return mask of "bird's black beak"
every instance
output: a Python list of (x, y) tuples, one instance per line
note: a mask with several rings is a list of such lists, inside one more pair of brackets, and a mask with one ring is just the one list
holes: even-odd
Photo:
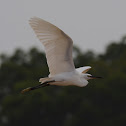
[(102, 77), (100, 77), (90, 76), (91, 79), (102, 79)]

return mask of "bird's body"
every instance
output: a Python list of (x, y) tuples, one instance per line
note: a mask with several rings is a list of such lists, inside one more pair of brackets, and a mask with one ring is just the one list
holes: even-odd
[[(52, 77), (51, 78), (50, 76), (51, 80), (55, 80), (56, 81), (49, 84), (51, 85), (66, 86), (74, 85), (75, 86), (83, 87), (87, 85), (88, 83), (88, 81), (83, 79), (83, 77), (81, 73), (80, 74), (77, 70), (73, 70), (75, 71), (61, 73), (56, 75)], [(41, 80), (40, 78), (40, 81), (41, 82), (44, 82), (42, 81)], [(42, 79), (43, 80), (43, 77)]]
[[(92, 67), (88, 66), (75, 69), (75, 67), (73, 61), (72, 55), (73, 43), (72, 39), (61, 30), (57, 27), (52, 24), (41, 19), (36, 17), (30, 19), (30, 23), (29, 23), (32, 28), (37, 36), (44, 46), (48, 65), (50, 74), (49, 75), (48, 77), (44, 78), (40, 78), (39, 83), (40, 81), (42, 86), (42, 84), (54, 85), (65, 86), (72, 85), (82, 87), (86, 86), (88, 83), (87, 79), (88, 80), (94, 78), (91, 74), (87, 74), (86, 72)], [(36, 89), (35, 87), (33, 88), (29, 88), (24, 91), (27, 91), (32, 89)], [(37, 88), (40, 87), (40, 86), (37, 86)]]

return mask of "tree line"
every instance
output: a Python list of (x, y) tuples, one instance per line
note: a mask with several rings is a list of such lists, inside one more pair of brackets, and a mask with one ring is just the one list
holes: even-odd
[(105, 52), (101, 54), (96, 54), (91, 51), (84, 52), (75, 46), (73, 50), (74, 60), (75, 66), (78, 67), (86, 66), (88, 65), (93, 67), (88, 73), (97, 76), (102, 76), (104, 79), (95, 80), (91, 80), (87, 86), (83, 88), (72, 86), (65, 87), (51, 86), (39, 89), (25, 94), (21, 94), (20, 91), (24, 88), (37, 85), (40, 77), (45, 77), (49, 74), (46, 60), (45, 53), (40, 51), (36, 48), (33, 48), (26, 52), (21, 49), (16, 50), (13, 55), (9, 56), (6, 54), (1, 54), (0, 57), (0, 121), (0, 126), (51, 126), (81, 126), (85, 125), (92, 126), (125, 126), (126, 124), (126, 88), (126, 35), (120, 41), (116, 42), (111, 42), (106, 48)]

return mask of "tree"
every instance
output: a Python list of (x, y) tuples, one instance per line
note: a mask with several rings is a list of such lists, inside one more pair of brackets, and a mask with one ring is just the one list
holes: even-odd
[(23, 95), (19, 93), (24, 88), (38, 84), (38, 80), (40, 77), (44, 77), (49, 74), (45, 56), (46, 55), (42, 52), (33, 47), (29, 52), (25, 52), (18, 48), (12, 56), (8, 56), (4, 54), (0, 56), (1, 63), (0, 70), (0, 126), (26, 126), (28, 125), (33, 126), (37, 125), (38, 126), (44, 125), (45, 126), (51, 125), (58, 126), (80, 126), (84, 125), (97, 126), (113, 126), (126, 125), (125, 121), (126, 117), (126, 104), (125, 100), (126, 94), (125, 90), (126, 88), (126, 41), (126, 37), (124, 37), (118, 42), (114, 42), (107, 46), (106, 53), (97, 55), (91, 51), (83, 52), (78, 48), (74, 46), (74, 59), (76, 67), (80, 67), (86, 65), (92, 66), (92, 68), (89, 72), (94, 75), (99, 76), (103, 76), (104, 79), (98, 80), (91, 80), (89, 84), (86, 87), (82, 88), (72, 86), (70, 87), (64, 87), (52, 86), (36, 90)]

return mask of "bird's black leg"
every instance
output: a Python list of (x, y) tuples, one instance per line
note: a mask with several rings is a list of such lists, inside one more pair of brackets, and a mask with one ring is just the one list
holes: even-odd
[(33, 87), (29, 87), (21, 91), (21, 93), (23, 93), (33, 90), (43, 87), (49, 86), (50, 84), (48, 83), (55, 82), (55, 80), (50, 80), (52, 81), (47, 81), (38, 85)]
[(31, 90), (37, 89), (43, 87), (49, 86), (49, 84), (47, 83), (42, 84), (44, 83), (41, 84), (34, 87), (31, 87)]

